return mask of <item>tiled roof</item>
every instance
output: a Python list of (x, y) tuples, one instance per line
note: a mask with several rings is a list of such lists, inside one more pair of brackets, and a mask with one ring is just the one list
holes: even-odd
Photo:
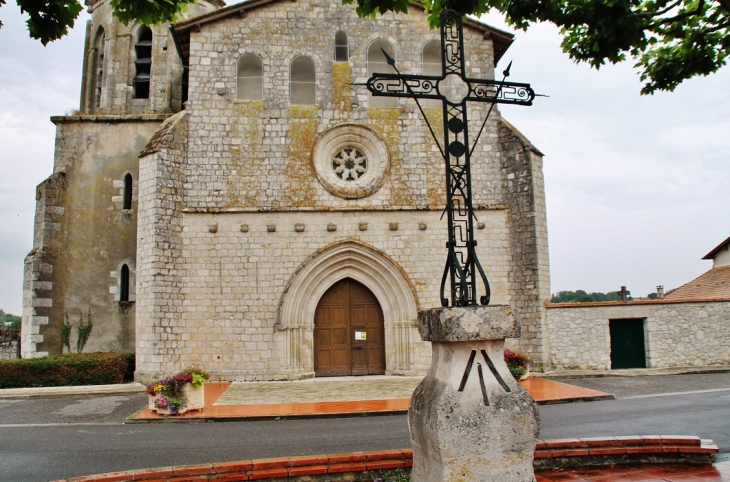
[(725, 299), (730, 300), (730, 266), (724, 266), (722, 267), (714, 268), (710, 270), (688, 283), (668, 292), (665, 297), (666, 300), (713, 299)]
[(713, 259), (716, 253), (727, 246), (730, 242), (730, 237), (729, 237), (717, 246), (715, 248), (702, 258), (706, 260)]

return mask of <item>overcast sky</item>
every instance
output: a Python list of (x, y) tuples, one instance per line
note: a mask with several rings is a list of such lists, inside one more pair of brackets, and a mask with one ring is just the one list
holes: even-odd
[[(625, 284), (634, 296), (645, 296), (661, 284), (668, 290), (689, 281), (712, 266), (700, 258), (730, 235), (730, 69), (726, 67), (717, 74), (683, 83), (674, 93), (662, 93), (649, 97), (639, 95), (641, 84), (630, 63), (595, 70), (573, 63), (559, 49), (560, 38), (555, 27), (541, 24), (518, 36), (498, 67), (500, 71), (513, 59), (511, 80), (531, 83), (537, 92), (550, 97), (538, 97), (533, 107), (504, 107), (501, 112), (544, 153), (552, 290), (614, 291)], [(55, 128), (48, 118), (78, 108), (85, 13), (69, 36), (44, 48), (38, 41), (30, 40), (15, 2), (0, 7), (0, 33), (0, 294), (0, 309), (16, 314), (21, 314), (23, 259), (32, 247), (35, 186), (52, 173)], [(488, 17), (491, 24), (504, 28), (498, 17)]]

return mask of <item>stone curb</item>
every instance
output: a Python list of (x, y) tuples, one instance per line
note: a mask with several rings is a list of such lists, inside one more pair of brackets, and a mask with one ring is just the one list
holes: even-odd
[(541, 373), (531, 372), (530, 375), (538, 378), (561, 379), (589, 378), (610, 377), (627, 377), (668, 375), (699, 374), (724, 373), (730, 372), (730, 366), (726, 365), (720, 366), (686, 367), (633, 369), (609, 371), (605, 370), (557, 370)]
[[(377, 470), (388, 470), (412, 467), (412, 449), (404, 449), (261, 459), (191, 465), (154, 468), (77, 477), (54, 482), (117, 482), (153, 480), (166, 482), (205, 481), (287, 480), (300, 482), (319, 480), (337, 481), (353, 480), (353, 474), (367, 476), (366, 472)], [(570, 466), (572, 462), (583, 466), (650, 461), (654, 463), (671, 462), (711, 463), (713, 454), (719, 451), (713, 441), (693, 436), (632, 436), (628, 437), (603, 437), (538, 441), (535, 453), (535, 467), (541, 469)]]
[(53, 396), (72, 395), (116, 394), (117, 393), (142, 393), (146, 391), (146, 387), (138, 382), (123, 384), (99, 385), (74, 386), (52, 387), (15, 388), (11, 389), (0, 389), (0, 399), (7, 398), (27, 398)]

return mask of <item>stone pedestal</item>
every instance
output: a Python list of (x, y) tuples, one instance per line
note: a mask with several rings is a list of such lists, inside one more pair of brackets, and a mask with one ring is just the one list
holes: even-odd
[(418, 313), (420, 338), (432, 342), (432, 362), (430, 370), (412, 396), (409, 411), (409, 428), (414, 454), (412, 476), (414, 482), (468, 481), (473, 482), (534, 482), (533, 459), (539, 428), (539, 415), (534, 399), (514, 380), (503, 360), (504, 338), (519, 336), (519, 329), (509, 306), (434, 308)]

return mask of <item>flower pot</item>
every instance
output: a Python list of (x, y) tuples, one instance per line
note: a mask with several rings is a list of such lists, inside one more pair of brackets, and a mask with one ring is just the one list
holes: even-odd
[(186, 410), (202, 410), (204, 407), (204, 384), (199, 387), (195, 387), (190, 383), (186, 383), (183, 387), (183, 391), (188, 400), (186, 407)]
[(526, 373), (519, 378), (519, 381), (527, 380), (530, 376), (530, 372), (529, 368), (525, 369), (527, 370)]
[[(171, 415), (171, 413), (170, 409), (166, 408), (166, 409), (157, 408), (154, 410), (161, 415)], [(187, 407), (186, 407), (179, 409), (176, 415), (181, 415), (188, 411)]]
[[(148, 395), (148, 407), (151, 411), (156, 412), (162, 415), (171, 415), (169, 408), (158, 408), (155, 404), (156, 396)], [(184, 413), (190, 409), (187, 403), (185, 406), (181, 408), (177, 411), (176, 415), (180, 415)]]

